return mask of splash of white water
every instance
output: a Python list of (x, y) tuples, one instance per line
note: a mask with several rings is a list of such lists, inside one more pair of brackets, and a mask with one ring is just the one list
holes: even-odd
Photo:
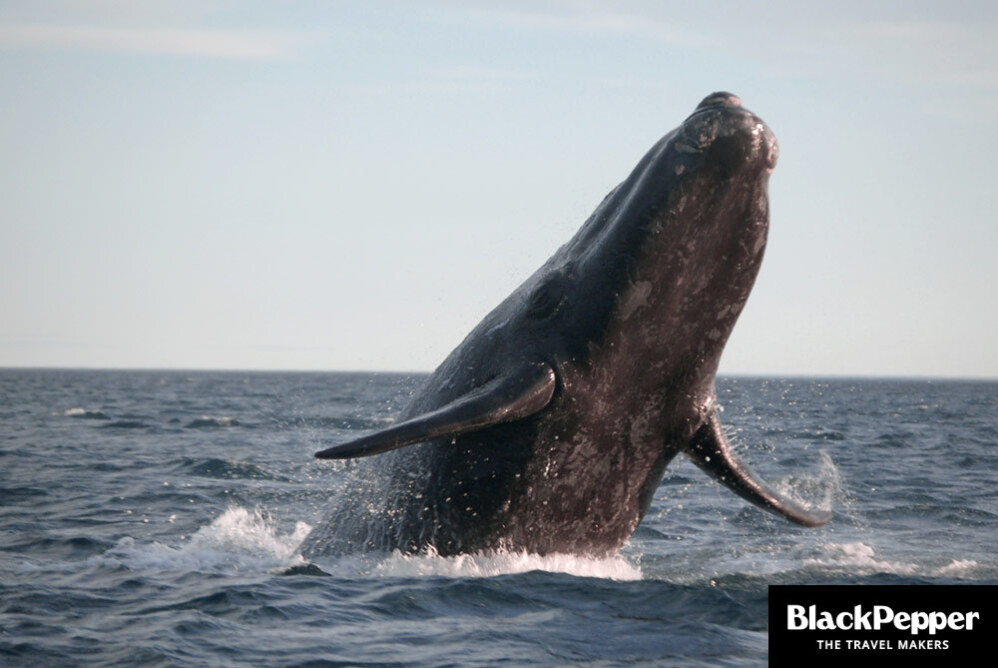
[[(282, 533), (265, 511), (232, 506), (208, 525), (201, 528), (179, 547), (172, 547), (156, 542), (143, 545), (128, 537), (100, 557), (136, 570), (189, 570), (251, 573), (279, 570), (306, 563), (297, 550), (312, 527), (299, 521), (292, 533)], [(432, 552), (420, 555), (372, 554), (319, 560), (319, 565), (334, 576), (357, 578), (396, 578), (437, 576), (459, 578), (487, 577), (536, 571), (564, 573), (581, 577), (601, 578), (622, 581), (641, 580), (641, 570), (619, 555), (599, 559), (567, 554), (541, 556), (520, 552), (504, 552), (443, 557)]]
[(135, 570), (184, 570), (262, 572), (272, 569), (296, 565), (305, 562), (296, 552), (298, 546), (311, 529), (305, 522), (298, 522), (293, 532), (281, 534), (276, 525), (262, 509), (251, 510), (239, 507), (231, 507), (208, 525), (197, 530), (186, 543), (178, 547), (172, 547), (156, 542), (143, 545), (128, 537), (102, 556)]
[(379, 562), (371, 571), (372, 575), (394, 577), (439, 576), (461, 578), (490, 577), (536, 571), (563, 573), (575, 576), (626, 581), (641, 580), (642, 571), (619, 555), (602, 558), (597, 558), (566, 554), (555, 554), (543, 556), (522, 552), (503, 552), (442, 557), (432, 552), (424, 555), (409, 556), (395, 553)]

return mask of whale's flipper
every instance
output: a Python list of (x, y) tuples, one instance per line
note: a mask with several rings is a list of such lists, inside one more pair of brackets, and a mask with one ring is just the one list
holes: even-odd
[(378, 454), (419, 442), (443, 436), (453, 436), (524, 418), (537, 412), (546, 406), (553, 395), (556, 385), (555, 373), (547, 363), (536, 363), (519, 368), (515, 372), (499, 376), (468, 394), (440, 408), (375, 433), (315, 453), (315, 457), (326, 459), (344, 459)]
[(765, 482), (735, 457), (720, 425), (718, 417), (715, 412), (696, 433), (686, 451), (696, 465), (724, 484), (737, 494), (761, 508), (783, 516), (791, 521), (804, 526), (820, 526), (831, 520), (832, 512), (827, 510), (809, 510), (797, 502), (783, 495)]

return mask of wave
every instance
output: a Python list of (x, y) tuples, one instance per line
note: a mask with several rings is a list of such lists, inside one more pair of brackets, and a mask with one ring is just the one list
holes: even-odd
[(862, 542), (826, 543), (821, 546), (825, 554), (803, 560), (806, 566), (818, 569), (826, 573), (846, 573), (854, 575), (888, 574), (892, 575), (970, 579), (987, 578), (994, 578), (998, 573), (994, 565), (983, 564), (973, 559), (952, 559), (947, 563), (921, 563), (880, 558), (873, 547)]
[(898, 575), (913, 575), (918, 573), (919, 569), (917, 564), (885, 560), (877, 558), (874, 548), (862, 542), (850, 543), (827, 543), (820, 546), (826, 552), (822, 556), (804, 559), (805, 566), (814, 567), (826, 572), (837, 572), (844, 571), (856, 574), (888, 573)]
[(215, 458), (204, 459), (184, 458), (177, 468), (178, 472), (182, 472), (201, 477), (224, 479), (244, 479), (282, 481), (287, 481), (287, 479), (274, 475), (257, 465), (244, 461)]
[(79, 407), (74, 407), (61, 412), (63, 416), (79, 419), (102, 420), (110, 420), (111, 418), (107, 414), (100, 410), (92, 410)]
[(673, 555), (661, 563), (648, 562), (649, 574), (637, 562), (647, 561), (642, 555), (623, 553), (601, 559), (567, 554), (539, 555), (522, 552), (503, 552), (443, 557), (433, 553), (414, 555), (374, 553), (316, 559), (313, 566), (300, 554), (299, 547), (312, 528), (304, 521), (295, 522), (292, 528), (275, 520), (266, 510), (232, 506), (175, 547), (158, 542), (142, 543), (128, 536), (111, 546), (77, 538), (59, 547), (81, 553), (103, 550), (83, 563), (140, 571), (213, 572), (223, 574), (244, 574), (331, 575), (341, 580), (396, 579), (478, 579), (541, 572), (620, 582), (651, 580), (685, 586), (731, 586), (754, 582), (769, 583), (845, 577), (850, 581), (887, 576), (909, 579), (986, 580), (998, 578), (996, 564), (958, 558), (929, 562), (901, 557), (885, 557), (863, 541), (821, 543), (803, 553), (798, 547), (776, 548), (760, 560), (760, 555), (734, 554), (708, 557), (714, 567), (706, 571), (694, 564), (702, 562), (694, 554)]
[(382, 428), (395, 422), (395, 418), (391, 417), (366, 418), (358, 417), (301, 416), (285, 420), (281, 422), (301, 427), (319, 429), (336, 429), (348, 431), (377, 429)]
[(226, 416), (211, 416), (203, 415), (186, 424), (185, 428), (224, 428), (238, 426), (242, 425), (234, 418)]
[(105, 429), (145, 429), (152, 428), (150, 424), (141, 420), (127, 419), (121, 419), (101, 425), (100, 428)]
[(50, 491), (44, 488), (36, 486), (4, 486), (0, 488), (0, 496), (4, 501), (4, 505), (10, 505), (36, 498), (50, 495)]
[(842, 441), (846, 440), (846, 436), (841, 432), (834, 430), (804, 430), (790, 433), (790, 438), (799, 440), (818, 441)]

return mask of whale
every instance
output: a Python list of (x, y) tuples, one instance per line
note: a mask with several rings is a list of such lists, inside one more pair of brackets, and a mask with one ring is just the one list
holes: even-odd
[(450, 555), (502, 551), (606, 557), (623, 547), (647, 511), (668, 464), (680, 453), (747, 502), (809, 528), (829, 522), (831, 512), (784, 494), (763, 480), (736, 454), (719, 419), (714, 382), (721, 354), (754, 284), (764, 254), (769, 226), (768, 180), (780, 153), (774, 133), (732, 93), (709, 94), (680, 125), (656, 142), (625, 179), (605, 197), (575, 235), (480, 322), (428, 378), (394, 424), (324, 449), (314, 457), (337, 460), (369, 459), (343, 464), (349, 477), (326, 520), (313, 529), (300, 548), (305, 557), (372, 551)]

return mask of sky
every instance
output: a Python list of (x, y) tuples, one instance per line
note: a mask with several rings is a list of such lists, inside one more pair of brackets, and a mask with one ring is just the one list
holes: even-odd
[(721, 359), (721, 374), (958, 377), (998, 378), (998, 231), (995, 208), (998, 143), (998, 4), (991, 2), (383, 2), (168, 0), (35, 0), (0, 4), (0, 366), (345, 370), (432, 370), (480, 319), (572, 236), (593, 209), (657, 139), (677, 125), (713, 90), (730, 90), (774, 129), (782, 154), (770, 182), (771, 225), (766, 257), (755, 288)]

